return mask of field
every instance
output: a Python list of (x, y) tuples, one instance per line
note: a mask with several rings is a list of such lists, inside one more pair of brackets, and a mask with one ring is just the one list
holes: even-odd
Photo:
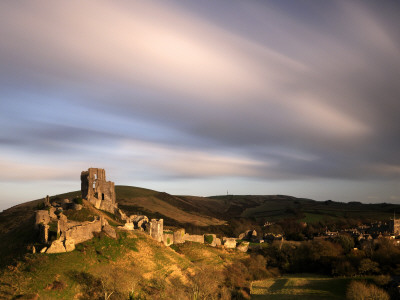
[(286, 276), (278, 278), (274, 278), (252, 282), (251, 299), (277, 299), (281, 300), (308, 299), (345, 299), (346, 288), (352, 279), (350, 278), (336, 278), (317, 276), (306, 274), (298, 274), (296, 275)]

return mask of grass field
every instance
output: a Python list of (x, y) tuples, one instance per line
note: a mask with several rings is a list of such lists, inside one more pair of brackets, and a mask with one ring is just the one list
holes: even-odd
[(315, 223), (323, 220), (327, 218), (327, 216), (326, 215), (311, 213), (304, 213), (305, 217), (301, 220), (304, 222), (309, 223)]
[(307, 274), (297, 274), (295, 275), (285, 276), (278, 278), (274, 278), (252, 282), (251, 299), (255, 300), (260, 299), (298, 300), (299, 299), (344, 299), (347, 286), (352, 279), (350, 278), (335, 278), (318, 276)]

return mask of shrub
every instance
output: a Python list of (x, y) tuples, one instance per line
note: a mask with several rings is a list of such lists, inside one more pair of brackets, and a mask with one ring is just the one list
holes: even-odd
[(36, 205), (38, 206), (36, 206), (37, 210), (43, 210), (45, 207), (45, 203), (43, 202), (40, 203)]
[(376, 262), (375, 262), (368, 258), (361, 260), (360, 264), (358, 269), (360, 274), (367, 274), (378, 273), (379, 271), (379, 264)]
[(73, 201), (74, 203), (82, 205), (83, 203), (83, 201), (81, 197), (77, 197), (73, 199)]
[(248, 272), (251, 279), (252, 280), (258, 280), (269, 277), (269, 273), (267, 269), (266, 270), (267, 262), (267, 261), (265, 257), (261, 255), (251, 255), (244, 263), (248, 268)]
[(204, 238), (205, 243), (208, 244), (212, 244), (213, 240), (213, 235), (205, 235)]
[(349, 300), (362, 300), (366, 299), (383, 300), (390, 300), (390, 297), (388, 293), (382, 289), (372, 284), (368, 284), (364, 282), (356, 281), (352, 281), (347, 288), (346, 297)]
[(102, 295), (102, 283), (100, 279), (89, 273), (85, 272), (71, 271), (69, 275), (70, 275), (71, 279), (76, 282), (81, 286), (83, 294), (81, 299), (99, 299)]
[(391, 280), (391, 277), (388, 275), (378, 275), (373, 278), (374, 283), (379, 286), (383, 286), (388, 285)]

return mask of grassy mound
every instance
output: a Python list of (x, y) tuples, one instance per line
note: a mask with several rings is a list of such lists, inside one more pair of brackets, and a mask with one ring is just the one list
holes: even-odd
[(41, 299), (72, 299), (76, 297), (93, 299), (102, 298), (106, 294), (114, 294), (113, 300), (116, 296), (127, 299), (130, 291), (141, 292), (148, 294), (151, 289), (158, 290), (159, 281), (164, 281), (168, 283), (170, 279), (184, 280), (186, 270), (191, 266), (191, 262), (180, 255), (158, 243), (143, 233), (119, 232), (119, 239), (113, 239), (101, 234), (89, 241), (78, 245), (75, 251), (59, 254), (29, 254), (16, 264), (2, 271), (0, 282), (0, 298), (11, 298), (26, 295), (39, 295)]

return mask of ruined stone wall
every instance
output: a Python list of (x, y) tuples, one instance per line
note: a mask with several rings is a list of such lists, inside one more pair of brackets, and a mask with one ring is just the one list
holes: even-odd
[(50, 218), (49, 211), (47, 210), (37, 210), (35, 216), (35, 229), (39, 229), (39, 224), (47, 224), (50, 222)]
[(39, 223), (39, 241), (42, 243), (47, 243), (48, 241), (48, 237), (49, 225), (41, 223), (40, 225)]
[(174, 239), (174, 244), (180, 244), (185, 242), (185, 229), (181, 228), (183, 229), (179, 229), (175, 231), (174, 231), (173, 235)]
[(101, 232), (102, 228), (102, 221), (100, 220), (95, 220), (97, 221), (90, 222), (86, 222), (81, 225), (79, 225), (69, 228), (66, 232), (66, 239), (70, 239), (74, 240), (75, 244), (76, 244), (92, 239), (94, 235), (92, 234), (95, 232)]
[(215, 247), (216, 245), (216, 238), (217, 240), (216, 234), (204, 234), (204, 241), (205, 243), (211, 245), (209, 246)]
[(163, 240), (163, 219), (158, 219), (160, 220), (155, 219), (151, 219), (149, 229), (149, 235), (159, 242), (162, 242)]
[(191, 235), (186, 233), (184, 237), (185, 241), (197, 242), (203, 244), (204, 244), (204, 235)]
[(174, 234), (172, 233), (168, 233), (164, 232), (163, 235), (163, 239), (164, 245), (169, 246), (173, 244), (174, 242)]
[(231, 249), (236, 248), (236, 243), (237, 245), (236, 238), (230, 238), (224, 237), (223, 240), (223, 244), (226, 249)]

